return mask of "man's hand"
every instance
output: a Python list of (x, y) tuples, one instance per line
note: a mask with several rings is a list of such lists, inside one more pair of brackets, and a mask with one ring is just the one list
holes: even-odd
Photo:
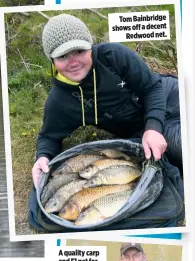
[(48, 165), (49, 159), (46, 157), (40, 157), (35, 163), (32, 169), (32, 175), (35, 188), (37, 188), (37, 185), (39, 177), (42, 171), (46, 173), (49, 172), (49, 168)]
[(162, 134), (154, 130), (149, 130), (145, 131), (143, 136), (142, 139), (142, 144), (144, 149), (145, 155), (146, 158), (149, 159), (153, 153), (153, 155), (155, 160), (159, 160), (161, 158), (167, 147), (167, 143)]

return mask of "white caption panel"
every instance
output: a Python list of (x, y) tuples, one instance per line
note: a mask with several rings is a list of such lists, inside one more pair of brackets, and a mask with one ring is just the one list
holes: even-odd
[(169, 11), (154, 11), (150, 12), (143, 12), (121, 13), (113, 13), (108, 15), (109, 21), (109, 38), (110, 42), (123, 42), (134, 41), (157, 40), (163, 40), (170, 39)]
[(107, 257), (106, 246), (62, 246), (53, 245), (52, 248), (52, 252), (51, 250), (49, 254), (46, 250), (46, 256), (52, 260), (55, 261), (106, 261), (107, 259)]

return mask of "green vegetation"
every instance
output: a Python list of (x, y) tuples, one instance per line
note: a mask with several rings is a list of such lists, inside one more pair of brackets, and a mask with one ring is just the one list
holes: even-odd
[[(26, 216), (21, 216), (27, 209), (27, 200), (31, 185), (31, 169), (33, 164), (36, 140), (36, 138), (42, 123), (43, 109), (46, 98), (50, 89), (51, 71), (50, 72), (51, 65), (49, 61), (44, 55), (42, 47), (42, 31), (47, 20), (44, 16), (37, 12), (27, 13), (10, 13), (5, 15), (6, 42), (7, 44), (7, 58), (9, 98), (11, 135), (12, 153), (12, 160), (14, 176), (14, 186), (16, 207), (15, 207), (17, 223), (26, 222)], [(123, 43), (133, 50), (138, 52), (153, 70), (164, 73), (168, 72), (177, 74), (177, 62), (176, 49), (175, 28), (174, 5), (168, 5), (166, 6), (132, 7), (95, 9), (97, 12), (107, 17), (109, 13), (118, 12), (116, 13), (146, 11), (169, 10), (170, 14), (171, 36), (171, 40), (161, 41), (150, 41)], [(86, 23), (92, 34), (94, 43), (97, 43), (109, 41), (108, 34), (108, 20), (89, 10), (71, 10), (67, 11), (55, 11), (43, 12), (49, 17), (65, 12), (76, 16)], [(86, 129), (81, 128), (65, 141), (66, 148), (82, 142), (100, 139), (112, 138), (113, 137), (94, 128), (86, 127)], [(13, 0), (10, 5), (16, 2), (19, 5), (29, 4), (28, 0), (21, 1)], [(21, 195), (25, 202), (21, 204)], [(4, 1), (0, 1), (0, 6)], [(40, 3), (43, 1), (36, 1)]]
[[(50, 63), (45, 56), (43, 52), (41, 35), (44, 26), (48, 19), (36, 12), (27, 14), (17, 13), (5, 14), (5, 22), (7, 46), (9, 91), (10, 112), (11, 124), (11, 132), (12, 138), (25, 139), (22, 146), (27, 146), (26, 140), (32, 129), (34, 130), (33, 137), (38, 133), (42, 122), (42, 109), (50, 87)], [(164, 10), (169, 10), (170, 14), (171, 34), (171, 40), (161, 41), (127, 42), (123, 44), (138, 52), (154, 71), (176, 73), (177, 66), (174, 15), (174, 5), (166, 6), (132, 7), (95, 9), (97, 12), (107, 17), (109, 13), (117, 12), (120, 13), (126, 12)], [(108, 36), (108, 20), (94, 13), (90, 10), (70, 10), (65, 12), (76, 16), (87, 24), (92, 34), (95, 43), (109, 41)], [(43, 13), (50, 17), (64, 12), (64, 11), (51, 11)], [(13, 151), (19, 149), (12, 147)], [(21, 150), (19, 154), (21, 157)]]
[(11, 6), (18, 6), (31, 5), (35, 5), (44, 4), (44, 1), (42, 0), (0, 0), (0, 7)]
[[(7, 48), (8, 79), (9, 81), (9, 101), (10, 111), (11, 129), (13, 160), (13, 166), (15, 166), (15, 162), (21, 162), (25, 160), (25, 155), (24, 151), (28, 150), (31, 155), (31, 161), (29, 165), (29, 171), (32, 164), (35, 147), (35, 140), (42, 123), (42, 118), (43, 108), (50, 86), (51, 75), (50, 70), (51, 65), (43, 53), (41, 36), (43, 28), (48, 19), (37, 12), (29, 12), (28, 14), (16, 13), (5, 14), (5, 21)], [(97, 12), (105, 17), (105, 19), (90, 10), (70, 10), (65, 12), (78, 17), (86, 23), (92, 34), (95, 43), (109, 41), (108, 36), (108, 20), (106, 19), (109, 13), (117, 12), (120, 13), (126, 12), (164, 10), (169, 10), (170, 14), (171, 34), (171, 40), (162, 41), (126, 42), (125, 45), (138, 52), (154, 71), (176, 73), (177, 61), (176, 54), (175, 37), (174, 8), (172, 4), (167, 6), (132, 7), (95, 9)], [(65, 11), (51, 11), (43, 13), (50, 17), (56, 15)], [(22, 171), (20, 165), (16, 171)]]

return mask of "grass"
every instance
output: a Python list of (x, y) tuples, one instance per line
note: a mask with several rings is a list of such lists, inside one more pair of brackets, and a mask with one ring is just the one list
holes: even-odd
[[(18, 13), (14, 14), (8, 14), (5, 16), (6, 26), (8, 65), (9, 95), (12, 143), (15, 144), (15, 139), (22, 140), (23, 147), (28, 146), (31, 138), (33, 142), (29, 149), (30, 151), (35, 149), (34, 140), (40, 128), (42, 121), (43, 106), (50, 87), (50, 64), (43, 52), (41, 38), (41, 33), (44, 25), (47, 21), (44, 17), (35, 12), (28, 17)], [(156, 41), (136, 42), (124, 43), (130, 48), (134, 50), (139, 47), (138, 53), (154, 71), (163, 72), (169, 72), (177, 74), (177, 65), (174, 17), (174, 9), (172, 5), (167, 6), (129, 7), (96, 9), (97, 11), (107, 17), (109, 13), (116, 12), (139, 11), (170, 10), (171, 30), (172, 39), (169, 41)], [(77, 16), (87, 24), (91, 31), (96, 44), (103, 41), (108, 41), (108, 20), (102, 18), (88, 10), (71, 10), (65, 12)], [(44, 13), (51, 17), (51, 16), (62, 13), (65, 11), (50, 11)], [(21, 148), (19, 154), (21, 154)]]
[(18, 6), (31, 5), (35, 5), (44, 4), (44, 1), (40, 0), (0, 0), (0, 7), (11, 6)]
[[(20, 13), (5, 14), (5, 22), (7, 45), (7, 55), (8, 73), (9, 95), (10, 120), (11, 126), (12, 161), (13, 167), (16, 222), (17, 226), (15, 231), (21, 234), (27, 232), (19, 230), (20, 224), (27, 222), (27, 208), (28, 196), (32, 185), (31, 170), (34, 158), (36, 139), (42, 123), (43, 107), (50, 88), (50, 63), (45, 56), (43, 52), (41, 34), (47, 19), (35, 12), (26, 16)], [(174, 13), (173, 5), (166, 6), (130, 7), (96, 9), (98, 12), (105, 16), (113, 12), (126, 12), (164, 10), (169, 10), (170, 14), (172, 40), (160, 41), (133, 42), (123, 43), (134, 51), (137, 49), (139, 54), (154, 71), (165, 73), (167, 72), (177, 74), (177, 58), (175, 34)], [(68, 13), (76, 16), (86, 23), (92, 34), (95, 43), (104, 42), (108, 41), (108, 20), (104, 19), (88, 10), (69, 10)], [(78, 130), (64, 142), (64, 149), (73, 146), (79, 143), (112, 137), (107, 133), (102, 132), (87, 126)], [(51, 11), (45, 12), (49, 17), (65, 12), (63, 11)], [(33, 232), (27, 228), (28, 233)]]

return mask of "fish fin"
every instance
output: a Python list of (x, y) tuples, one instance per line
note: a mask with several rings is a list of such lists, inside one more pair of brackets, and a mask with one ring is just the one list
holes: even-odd
[(73, 201), (76, 205), (78, 207), (79, 215), (82, 211), (82, 209), (80, 205), (75, 201)]
[(89, 186), (87, 183), (83, 185), (83, 188), (88, 188)]
[(106, 220), (104, 219), (109, 218), (102, 215), (100, 217), (101, 220)]

